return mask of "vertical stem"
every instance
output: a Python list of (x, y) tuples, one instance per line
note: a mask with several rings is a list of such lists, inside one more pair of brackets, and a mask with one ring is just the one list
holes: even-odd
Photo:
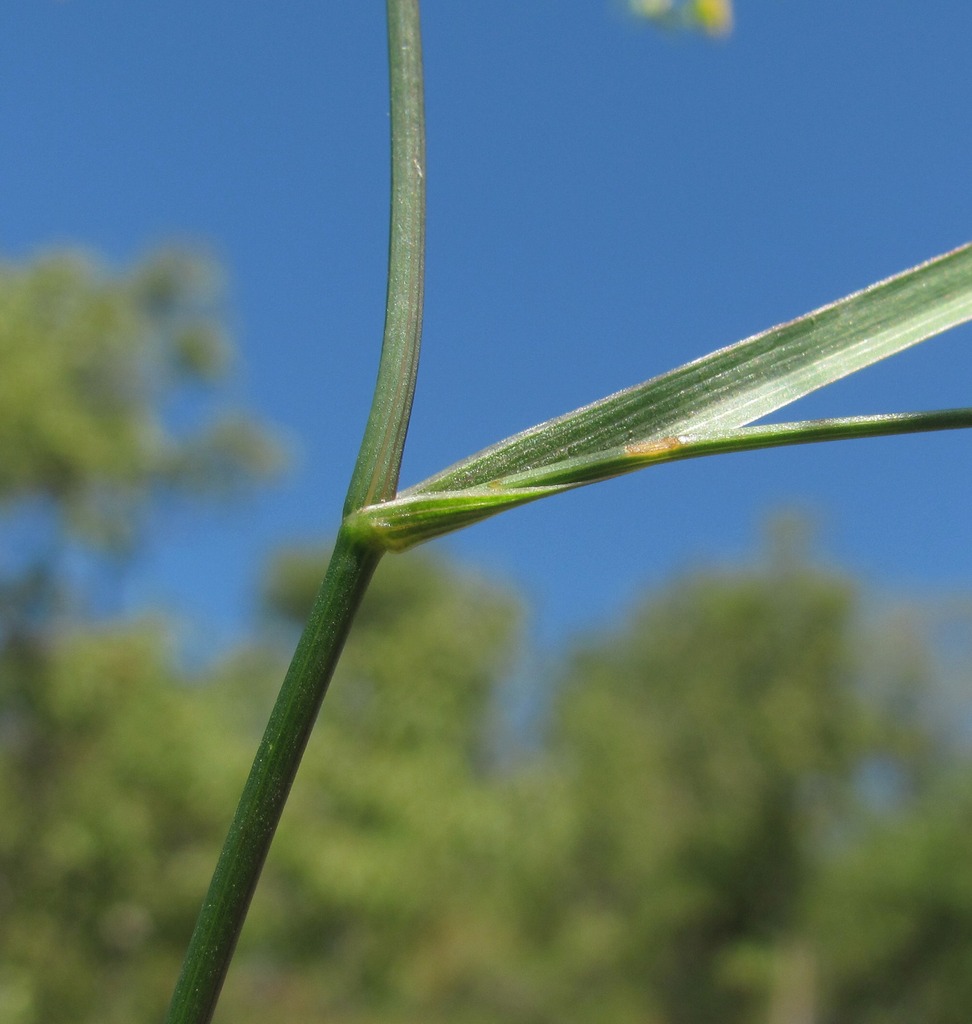
[[(206, 1024), (211, 1020), (254, 891), (306, 745), (354, 617), (381, 556), (381, 548), (368, 546), (343, 528), (339, 532), (326, 575), (269, 719), (193, 933), (166, 1019), (167, 1024)], [(392, 191), (389, 269), (385, 329), (374, 400), (346, 501), (345, 513), (395, 495), (414, 389), (421, 330), (424, 269), (424, 111), (418, 0), (387, 0), (392, 128)]]
[(388, 285), (383, 345), (374, 397), (364, 437), (347, 496), (345, 514), (395, 496), (417, 372), (422, 323), (425, 235), (425, 141), (422, 60), (418, 0), (387, 0), (392, 136), (392, 206), (390, 230)]
[(340, 532), (326, 575), (273, 710), (227, 836), (197, 921), (166, 1019), (169, 1024), (203, 1024), (210, 1021), (267, 854), (315, 720), (354, 615), (381, 554), (353, 544)]

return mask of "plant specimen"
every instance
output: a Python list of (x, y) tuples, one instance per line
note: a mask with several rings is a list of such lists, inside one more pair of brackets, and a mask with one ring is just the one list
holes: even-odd
[(384, 338), (374, 398), (327, 573), (275, 705), (201, 911), (169, 1012), (169, 1023), (199, 1024), (211, 1018), (243, 921), (308, 738), (359, 603), (383, 552), (400, 550), (519, 505), (640, 468), (679, 459), (776, 446), (972, 426), (972, 408), (754, 425), (757, 421), (809, 393), (972, 318), (972, 245), (967, 245), (815, 311), (500, 442), (407, 489), (399, 490), (398, 479), (417, 370), (422, 318), (425, 205), (425, 153), (422, 68), (418, 0), (387, 0), (392, 118), (392, 199), (389, 274)]

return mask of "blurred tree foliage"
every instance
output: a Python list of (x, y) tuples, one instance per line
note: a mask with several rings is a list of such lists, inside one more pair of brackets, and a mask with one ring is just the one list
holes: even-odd
[(243, 414), (226, 412), (195, 430), (174, 437), (163, 414), (173, 402), (190, 403), (195, 391), (220, 380), (231, 353), (218, 318), (219, 280), (216, 268), (202, 259), (175, 250), (158, 253), (125, 275), (112, 275), (90, 258), (77, 253), (54, 254), (23, 268), (0, 263), (0, 509), (32, 502), (57, 516), (57, 523), (91, 540), (114, 542), (128, 538), (134, 511), (156, 487), (205, 489), (232, 484), (274, 468), (280, 456), (268, 436)]
[[(246, 760), (239, 736), (226, 734), (205, 710), (202, 690), (174, 663), (172, 638), (161, 622), (105, 622), (69, 567), (77, 557), (120, 556), (135, 543), (152, 496), (218, 490), (259, 479), (280, 461), (274, 440), (254, 419), (213, 410), (212, 387), (221, 377), (231, 351), (220, 326), (216, 269), (200, 259), (175, 250), (158, 253), (125, 275), (114, 274), (78, 253), (53, 254), (24, 267), (0, 267), (0, 1022), (152, 1019), (165, 1000), (187, 927), (211, 868), (210, 860)], [(169, 425), (178, 404), (182, 420), (201, 424), (177, 431)]]
[[(216, 1018), (225, 1024), (275, 1020), (361, 1024), (619, 1024), (905, 1024), (954, 1024), (972, 1002), (972, 768), (959, 729), (946, 734), (926, 709), (937, 682), (935, 661), (917, 630), (863, 623), (861, 598), (847, 579), (813, 569), (792, 542), (778, 544), (755, 569), (687, 576), (653, 595), (613, 632), (580, 639), (555, 670), (543, 731), (512, 752), (504, 734), (503, 695), (521, 649), (522, 608), (510, 592), (428, 555), (385, 559), (350, 640), (287, 810)], [(225, 829), (296, 632), (322, 576), (325, 550), (283, 551), (266, 573), (263, 622), (253, 642), (199, 672), (181, 665), (171, 628), (162, 620), (108, 621), (75, 590), (59, 556), (63, 542), (108, 551), (138, 544), (137, 515), (154, 495), (252, 479), (274, 462), (269, 436), (252, 418), (208, 427), (206, 394), (230, 351), (219, 324), (212, 269), (171, 252), (117, 277), (74, 255), (0, 272), (0, 938), (0, 1024), (117, 1024), (159, 1020)], [(13, 548), (37, 520), (54, 542)], [(202, 428), (175, 431), (189, 400)]]

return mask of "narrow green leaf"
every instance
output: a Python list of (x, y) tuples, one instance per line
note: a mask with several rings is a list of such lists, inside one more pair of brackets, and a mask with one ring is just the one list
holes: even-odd
[(972, 318), (972, 245), (967, 245), (799, 318), (720, 350), (653, 379), (509, 438), (400, 493), (404, 496), (462, 490), (572, 458), (687, 433), (709, 434), (749, 424), (809, 393)]
[(821, 419), (750, 426), (706, 434), (682, 434), (658, 440), (639, 442), (501, 478), (493, 487), (521, 491), (526, 487), (547, 488), (558, 486), (571, 487), (600, 481), (654, 464), (713, 455), (803, 444), (965, 428), (972, 428), (972, 407), (952, 410)]
[(553, 463), (547, 466), (503, 477), (489, 484), (461, 490), (410, 495), (363, 509), (347, 520), (344, 528), (363, 543), (399, 551), (527, 502), (660, 463), (712, 455), (792, 445), (972, 427), (972, 407), (958, 410), (824, 419), (738, 428), (710, 434), (684, 434), (610, 449)]

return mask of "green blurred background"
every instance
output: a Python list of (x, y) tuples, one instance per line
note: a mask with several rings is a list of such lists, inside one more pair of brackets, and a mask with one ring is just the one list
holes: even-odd
[[(777, 519), (747, 566), (702, 568), (644, 596), (612, 629), (575, 638), (555, 663), (541, 663), (524, 642), (525, 604), (504, 584), (424, 551), (385, 559), (345, 654), (283, 821), (216, 1018), (223, 1024), (282, 1021), (346, 1024), (716, 1024), (958, 1024), (972, 1005), (972, 757), (968, 692), (972, 604), (966, 599), (883, 602), (846, 575), (815, 565), (807, 526), (795, 517)], [(164, 510), (204, 501), (233, 502), (282, 466), (273, 432), (244, 411), (225, 412), (221, 384), (233, 353), (219, 311), (217, 269), (183, 252), (161, 251), (122, 275), (67, 252), (0, 272), (0, 1024), (130, 1024), (160, 1020), (219, 846), (300, 624), (320, 579), (327, 548), (283, 550), (266, 569), (253, 639), (211, 661), (186, 645), (180, 625), (159, 615), (118, 618), (110, 598)]]

